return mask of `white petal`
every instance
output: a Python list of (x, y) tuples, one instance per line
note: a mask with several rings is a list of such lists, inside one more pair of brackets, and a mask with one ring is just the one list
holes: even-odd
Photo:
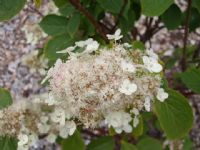
[(123, 130), (127, 133), (131, 133), (132, 132), (132, 128), (131, 125), (127, 124), (129, 125), (124, 126)]
[(137, 116), (135, 116), (133, 120), (133, 127), (137, 127), (138, 123), (139, 125), (139, 120)]
[(164, 102), (164, 100), (168, 98), (168, 93), (165, 92), (163, 88), (159, 88), (157, 92), (157, 96), (156, 97), (159, 101)]
[(117, 36), (119, 36), (121, 33), (121, 29), (118, 29), (116, 30), (114, 35)]
[(133, 108), (130, 112), (137, 116), (138, 114), (139, 116), (139, 110), (135, 108)]
[(68, 47), (68, 48), (61, 51), (57, 51), (56, 53), (68, 53), (73, 51), (76, 47), (77, 46), (72, 46)]
[(145, 110), (149, 112), (151, 107), (151, 104), (150, 99), (151, 98), (147, 97), (146, 96), (144, 104)]
[(46, 138), (49, 143), (55, 143), (56, 139), (57, 138), (55, 134), (51, 133), (46, 137), (48, 138)]
[(28, 139), (29, 140), (27, 135), (25, 134), (19, 134), (18, 138), (19, 142), (18, 140), (18, 146), (22, 146), (28, 143)]

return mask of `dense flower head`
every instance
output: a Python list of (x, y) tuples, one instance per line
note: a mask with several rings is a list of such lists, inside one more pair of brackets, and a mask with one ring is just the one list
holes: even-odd
[[(120, 40), (120, 29), (113, 36), (108, 35), (109, 39), (115, 40), (114, 44), (109, 47), (100, 47), (98, 42), (92, 39), (76, 42), (74, 46), (71, 46), (57, 53), (69, 53), (69, 58), (65, 61), (58, 59), (52, 68), (50, 68), (44, 81), (49, 80), (49, 93), (44, 96), (35, 99), (28, 105), (26, 104), (19, 108), (14, 105), (9, 108), (0, 111), (0, 129), (7, 125), (8, 130), (0, 131), (0, 133), (12, 136), (17, 136), (19, 141), (18, 144), (23, 149), (30, 146), (38, 139), (38, 135), (46, 135), (48, 142), (54, 142), (58, 135), (65, 138), (73, 134), (76, 129), (76, 126), (80, 124), (87, 128), (95, 128), (104, 122), (110, 127), (114, 128), (117, 133), (125, 132), (130, 133), (133, 127), (137, 127), (139, 123), (139, 116), (141, 111), (151, 111), (151, 104), (157, 99), (162, 102), (169, 96), (164, 90), (161, 83), (162, 78), (161, 76), (162, 66), (160, 65), (158, 56), (151, 50), (144, 51), (137, 49), (133, 49), (131, 45), (127, 43), (121, 44), (117, 44), (116, 40)], [(13, 115), (15, 119), (12, 119)]]
[[(72, 118), (76, 118), (86, 127), (95, 128), (109, 115), (114, 112), (122, 112), (134, 108), (140, 111), (144, 110), (149, 111), (151, 110), (151, 104), (156, 97), (158, 100), (163, 101), (169, 96), (161, 87), (161, 76), (162, 66), (159, 62), (158, 55), (151, 50), (143, 51), (131, 48), (133, 47), (127, 43), (123, 44), (115, 44), (111, 47), (99, 47), (99, 44), (91, 38), (85, 41), (76, 42), (75, 45), (57, 53), (69, 53), (70, 56), (68, 60), (64, 62), (60, 59), (56, 61), (55, 65), (48, 71), (46, 79), (49, 79), (50, 86), (50, 90), (54, 100), (53, 100), (55, 104), (62, 104), (63, 106), (67, 106), (68, 112)], [(81, 53), (76, 52), (77, 47), (83, 49)], [(114, 40), (118, 40), (122, 37), (116, 38), (113, 37)], [(88, 46), (94, 48), (88, 51)], [(115, 36), (119, 36), (118, 31)], [(52, 100), (48, 102), (52, 104)], [(135, 119), (137, 123), (139, 119)]]

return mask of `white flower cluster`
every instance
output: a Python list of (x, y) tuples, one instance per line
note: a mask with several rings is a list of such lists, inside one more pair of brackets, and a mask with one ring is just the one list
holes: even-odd
[(55, 106), (51, 106), (51, 107), (45, 103), (46, 98), (48, 100), (50, 95), (46, 94), (41, 95), (37, 97), (27, 101), (27, 100), (20, 101), (15, 103), (11, 106), (7, 108), (0, 111), (0, 136), (4, 136), (5, 135), (13, 137), (16, 137), (18, 140), (18, 150), (28, 150), (31, 146), (35, 145), (38, 140), (40, 135), (44, 135), (49, 143), (54, 143), (58, 135), (63, 138), (67, 138), (69, 136), (73, 134), (76, 129), (76, 125), (74, 121), (72, 120), (67, 119), (67, 116), (65, 116), (65, 110), (61, 108), (59, 108)]
[[(168, 95), (161, 86), (161, 75), (162, 67), (159, 63), (158, 56), (151, 50), (142, 51), (132, 49), (131, 45), (127, 44), (116, 44), (116, 41), (123, 37), (120, 34), (120, 30), (119, 30), (112, 36), (108, 34), (108, 39), (115, 40), (114, 44), (111, 48), (105, 47), (99, 47), (99, 43), (91, 39), (84, 41), (76, 42), (75, 45), (68, 48), (59, 53), (68, 53), (70, 56), (68, 60), (63, 63), (59, 58), (53, 67), (49, 69), (46, 77), (43, 82), (48, 80), (50, 89), (48, 96), (35, 100), (31, 107), (24, 107), (27, 109), (13, 110), (14, 105), (5, 110), (1, 111), (2, 116), (0, 123), (0, 129), (4, 130), (4, 126), (10, 125), (16, 130), (5, 130), (0, 133), (17, 136), (19, 140), (18, 145), (23, 148), (32, 145), (38, 136), (43, 134), (47, 135), (47, 140), (51, 142), (55, 141), (57, 135), (66, 138), (74, 133), (77, 125), (80, 124), (87, 128), (93, 128), (98, 127), (103, 121), (110, 127), (114, 128), (117, 133), (121, 133), (123, 131), (130, 133), (133, 127), (137, 127), (139, 121), (140, 111), (150, 111), (152, 103), (156, 99), (162, 102), (168, 97)], [(12, 109), (13, 114), (17, 114), (18, 117), (12, 120), (13, 116), (7, 115)]]
[[(39, 43), (39, 41), (43, 40), (48, 37), (48, 35), (42, 31), (42, 30), (39, 25), (41, 18), (37, 13), (31, 13), (25, 21), (25, 22), (22, 28), (21, 28), (23, 32), (24, 30), (26, 40), (27, 40), (26, 42), (32, 45), (35, 45)], [(59, 10), (56, 6), (53, 1), (48, 1), (45, 3), (45, 7), (42, 7), (37, 11), (41, 14), (39, 15), (45, 16), (51, 14), (59, 14)], [(26, 7), (28, 7), (27, 5)]]
[[(66, 106), (70, 112), (71, 118), (76, 118), (86, 127), (96, 127), (101, 121), (105, 119), (109, 126), (116, 128), (117, 132), (123, 131), (128, 131), (129, 125), (131, 119), (127, 119), (127, 115), (124, 115), (126, 109), (138, 109), (138, 114), (134, 114), (135, 118), (134, 119), (137, 125), (138, 120), (139, 111), (143, 110), (150, 111), (152, 102), (156, 98), (162, 102), (169, 96), (161, 87), (161, 76), (162, 66), (160, 65), (158, 55), (151, 50), (142, 51), (140, 50), (133, 50), (129, 44), (114, 44), (112, 48), (107, 48), (105, 47), (99, 48), (99, 43), (91, 39), (84, 41), (76, 42), (75, 45), (57, 53), (68, 53), (70, 56), (66, 62), (63, 62), (59, 59), (52, 68), (48, 71), (47, 76), (44, 81), (49, 80), (51, 93), (55, 100), (49, 100), (49, 104), (53, 103), (59, 105)], [(121, 39), (120, 30), (117, 30), (114, 35), (108, 35), (108, 39), (115, 41)], [(123, 124), (121, 125), (117, 123), (116, 116), (120, 117)], [(81, 53), (75, 52), (78, 50), (82, 49)], [(124, 118), (128, 121), (122, 121)]]
[(22, 31), (24, 31), (26, 40), (28, 41), (26, 42), (32, 45), (33, 45), (37, 44), (40, 40), (46, 38), (48, 35), (42, 31), (42, 30), (38, 24), (39, 23), (35, 21), (37, 20), (32, 19), (32, 20), (30, 19), (27, 21), (26, 22), (22, 28)]
[(28, 67), (29, 67), (31, 73), (39, 73), (40, 75), (44, 75), (46, 74), (46, 70), (48, 67), (48, 59), (45, 58), (44, 55), (39, 55), (39, 50), (35, 50), (23, 56), (21, 60), (22, 65), (24, 65)]

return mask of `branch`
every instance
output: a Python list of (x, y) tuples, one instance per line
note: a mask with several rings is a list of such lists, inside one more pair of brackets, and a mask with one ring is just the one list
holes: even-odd
[(87, 18), (88, 18), (88, 19), (95, 28), (96, 30), (103, 39), (107, 42), (108, 42), (108, 40), (106, 36), (106, 34), (103, 28), (88, 11), (81, 5), (80, 0), (69, 0), (70, 3), (78, 10)]
[(152, 27), (153, 19), (154, 18), (149, 18), (147, 17), (144, 24), (146, 26), (146, 30), (145, 34), (141, 35), (141, 41), (144, 43), (152, 38), (153, 35), (163, 28), (164, 27), (159, 27), (160, 20), (159, 19), (155, 21), (154, 27), (153, 25)]
[(187, 66), (186, 61), (186, 56), (187, 58), (186, 53), (187, 46), (188, 34), (189, 22), (190, 18), (191, 6), (192, 0), (188, 0), (187, 12), (186, 17), (184, 31), (183, 46), (182, 57), (180, 63), (182, 71), (186, 70)]

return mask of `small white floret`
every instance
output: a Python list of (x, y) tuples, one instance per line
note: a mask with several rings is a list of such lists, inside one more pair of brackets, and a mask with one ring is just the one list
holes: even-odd
[(109, 40), (115, 40), (116, 41), (122, 38), (124, 36), (119, 34), (121, 34), (121, 29), (117, 29), (115, 33), (113, 34), (115, 35), (108, 34), (106, 35)]
[(168, 97), (168, 93), (165, 92), (163, 88), (158, 88), (157, 95), (156, 97), (159, 101), (164, 102), (166, 98), (167, 100)]
[(55, 111), (53, 113), (52, 112), (50, 116), (52, 121), (56, 123), (58, 123), (62, 126), (63, 125), (65, 125), (65, 111), (63, 109), (59, 108), (55, 109)]
[(70, 135), (74, 135), (72, 134), (74, 133), (76, 129), (76, 125), (74, 121), (67, 121), (64, 126), (60, 127), (59, 134), (62, 138), (66, 138)]
[(97, 50), (99, 47), (99, 43), (97, 41), (93, 41), (87, 45), (85, 50), (84, 53), (92, 53), (92, 52)]
[(121, 66), (123, 70), (129, 72), (133, 73), (137, 70), (136, 69), (133, 63), (123, 60), (121, 62)]
[(47, 136), (46, 140), (50, 143), (55, 143), (57, 136), (55, 134), (51, 133)]
[(148, 97), (145, 98), (144, 106), (145, 110), (149, 112), (151, 107), (151, 99)]
[(138, 116), (135, 116), (133, 120), (133, 127), (137, 127), (139, 123), (139, 119)]
[(75, 51), (76, 46), (71, 46), (63, 50), (59, 51), (55, 52), (57, 53), (68, 53), (73, 51), (74, 49)]
[(156, 59), (151, 57), (143, 56), (143, 62), (145, 66), (149, 71), (153, 73), (153, 72), (157, 73), (161, 72), (163, 68), (162, 69), (162, 65), (160, 65)]
[(158, 56), (151, 48), (150, 50), (146, 50), (146, 52), (148, 55), (148, 56), (153, 58), (157, 60), (158, 60), (159, 57)]
[(18, 137), (19, 142), (18, 140), (18, 146), (22, 146), (28, 143), (28, 139), (29, 140), (27, 135), (25, 134), (19, 134)]
[(126, 79), (125, 79), (119, 88), (119, 90), (122, 94), (123, 93), (127, 95), (130, 95), (137, 91), (137, 85), (135, 83), (131, 83), (130, 80)]
[(129, 123), (132, 119), (130, 115), (131, 114), (129, 114), (125, 112), (119, 111), (115, 111), (117, 112), (110, 112), (105, 118), (105, 123), (109, 125), (107, 126), (110, 127), (112, 126), (115, 130), (116, 132), (120, 134), (123, 130), (124, 131), (128, 133), (130, 133), (132, 131), (132, 127), (129, 124)]

